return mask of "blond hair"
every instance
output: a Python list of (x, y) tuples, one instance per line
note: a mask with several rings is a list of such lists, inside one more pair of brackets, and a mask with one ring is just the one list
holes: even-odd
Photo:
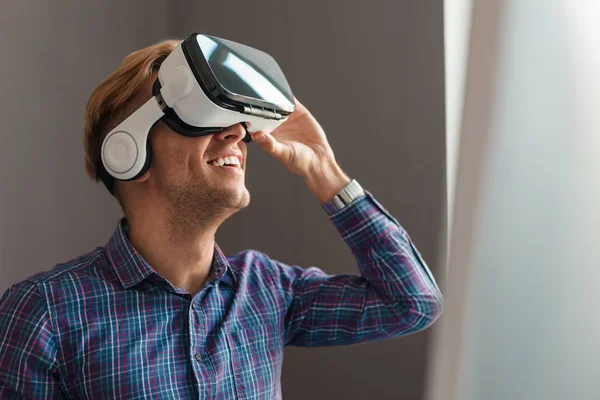
[(93, 90), (86, 107), (84, 133), (85, 166), (88, 176), (98, 183), (100, 171), (103, 167), (101, 157), (101, 150), (102, 144), (108, 132), (125, 119), (134, 110), (128, 110), (140, 94), (140, 89), (158, 70), (161, 64), (178, 44), (179, 40), (166, 40), (136, 51), (128, 55), (117, 69), (113, 72)]

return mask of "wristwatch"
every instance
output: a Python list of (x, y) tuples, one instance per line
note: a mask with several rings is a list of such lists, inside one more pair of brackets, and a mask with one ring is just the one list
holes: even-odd
[(356, 180), (352, 178), (352, 180), (347, 186), (342, 189), (334, 196), (323, 205), (326, 211), (331, 212), (336, 212), (341, 210), (351, 204), (355, 200), (360, 197), (364, 194), (364, 190)]

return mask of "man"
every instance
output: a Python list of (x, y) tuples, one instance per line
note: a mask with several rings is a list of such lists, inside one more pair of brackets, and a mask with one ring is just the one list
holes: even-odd
[[(257, 132), (251, 135), (260, 148), (275, 157), (294, 174), (299, 175), (319, 201), (355, 257), (361, 275), (329, 275), (315, 267), (305, 269), (284, 264), (252, 249), (226, 258), (214, 241), (215, 233), (224, 220), (248, 205), (250, 197), (243, 180), (248, 152), (241, 123), (209, 136), (189, 137), (178, 134), (159, 121), (148, 136), (154, 156), (149, 170), (133, 181), (116, 181), (113, 191), (125, 214), (106, 246), (11, 286), (0, 300), (0, 398), (65, 398), (124, 399), (137, 398), (268, 399), (281, 397), (280, 378), (284, 346), (344, 345), (386, 339), (412, 333), (430, 326), (442, 312), (442, 297), (433, 278), (408, 235), (369, 192), (361, 192), (351, 203), (337, 210), (330, 200), (347, 185), (356, 185), (339, 167), (321, 126), (300, 102), (288, 120), (271, 133)], [(93, 91), (87, 107), (84, 138), (87, 171), (97, 182), (102, 166), (100, 149), (105, 135), (151, 97), (151, 87), (160, 65), (178, 43), (168, 40), (130, 54), (118, 69)]]

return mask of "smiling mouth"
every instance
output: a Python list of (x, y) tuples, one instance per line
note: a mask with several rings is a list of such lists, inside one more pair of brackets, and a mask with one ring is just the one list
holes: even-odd
[(226, 170), (231, 170), (238, 171), (242, 172), (244, 170), (240, 167), (242, 166), (234, 165), (221, 165), (223, 166), (212, 164), (214, 163), (206, 163), (210, 166), (217, 169)]
[(228, 156), (230, 157), (218, 158), (208, 162), (207, 163), (212, 166), (217, 167), (241, 168), (241, 163), (238, 157), (232, 156)]
[(239, 167), (235, 165), (226, 165), (220, 166), (209, 163), (209, 165), (214, 167), (217, 168), (237, 169), (241, 170), (241, 167)]
[(222, 165), (220, 161), (215, 161), (207, 162), (208, 165), (212, 167), (220, 170), (223, 172), (238, 174), (243, 174), (244, 172), (243, 168), (239, 165), (239, 159), (238, 161), (237, 159), (230, 164), (223, 163)]

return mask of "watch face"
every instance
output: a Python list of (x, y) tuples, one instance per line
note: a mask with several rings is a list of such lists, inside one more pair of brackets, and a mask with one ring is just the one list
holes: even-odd
[(278, 108), (292, 112), (295, 108), (293, 95), (290, 87), (281, 69), (275, 60), (269, 54), (242, 44), (208, 35), (198, 34), (196, 40), (201, 52), (217, 82), (219, 91), (223, 95), (239, 101), (250, 99), (272, 104)]

